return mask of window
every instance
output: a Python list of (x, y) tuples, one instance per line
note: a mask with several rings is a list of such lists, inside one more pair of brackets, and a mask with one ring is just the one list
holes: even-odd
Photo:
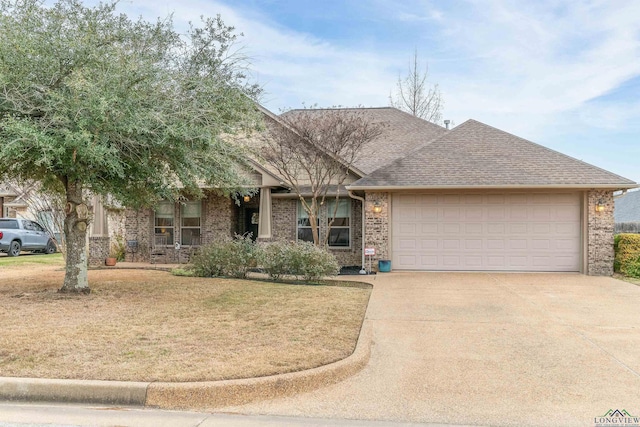
[[(308, 213), (304, 208), (301, 201), (299, 199), (298, 202), (297, 229), (297, 239), (300, 241), (304, 241), (313, 242), (313, 236), (310, 222)], [(319, 219), (317, 219), (317, 223), (319, 226)], [(310, 204), (310, 200), (306, 202)]]
[(351, 201), (348, 199), (339, 199), (337, 202), (337, 210), (336, 207), (336, 200), (334, 199), (328, 201), (327, 208), (327, 224), (331, 223), (331, 217), (333, 216), (335, 210), (335, 217), (329, 233), (328, 245), (331, 247), (350, 247), (350, 236), (351, 226), (350, 222), (351, 212)]
[(201, 225), (201, 201), (193, 201), (191, 202), (185, 202), (181, 204), (181, 245), (200, 245)]
[(168, 201), (164, 201), (159, 203), (155, 212), (154, 229), (155, 235), (160, 239), (155, 239), (156, 242), (161, 242), (167, 245), (173, 245), (174, 241), (174, 204)]

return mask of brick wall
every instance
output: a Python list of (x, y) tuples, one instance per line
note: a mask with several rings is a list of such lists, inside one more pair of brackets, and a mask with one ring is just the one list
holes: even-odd
[[(590, 190), (587, 194), (588, 201), (587, 206), (587, 221), (588, 225), (587, 238), (587, 274), (595, 276), (611, 276), (613, 272), (614, 251), (613, 247), (614, 225), (613, 211), (614, 209), (613, 192), (609, 190)], [(595, 207), (601, 201), (605, 207), (603, 212), (596, 212)]]
[(238, 212), (238, 208), (233, 199), (209, 192), (203, 200), (202, 213), (202, 225), (201, 233), (203, 245), (228, 239), (234, 236), (237, 230)]
[(273, 240), (279, 240), (296, 241), (297, 214), (297, 199), (272, 198), (272, 232)]
[[(272, 198), (272, 230), (273, 240), (281, 240), (296, 241), (297, 237), (297, 199), (292, 198), (290, 199)], [(350, 248), (340, 249), (329, 249), (335, 255), (339, 264), (343, 266), (361, 266), (362, 234), (362, 226), (361, 205), (359, 201), (351, 199), (351, 244)], [(321, 208), (319, 213), (320, 233), (322, 237), (327, 233), (327, 210)]]
[[(231, 238), (237, 230), (238, 208), (232, 199), (209, 192), (202, 201), (201, 236), (201, 241), (203, 245)], [(124, 231), (125, 240), (135, 240), (138, 244), (138, 248), (135, 254), (128, 252), (126, 256), (126, 261), (151, 262), (151, 247), (153, 243), (153, 231), (154, 212), (149, 209), (133, 210), (128, 208), (124, 213), (125, 233)], [(167, 248), (165, 255), (155, 257), (155, 262), (166, 263), (187, 263), (195, 248), (184, 246), (178, 252), (172, 246)], [(181, 210), (178, 202), (174, 207), (174, 242), (181, 242)]]
[(125, 219), (125, 241), (137, 241), (137, 250), (135, 254), (128, 250), (124, 260), (130, 262), (134, 261), (136, 262), (149, 261), (150, 247), (151, 243), (153, 212), (149, 209), (134, 210), (132, 209), (126, 209), (124, 213)]
[(110, 241), (109, 237), (103, 236), (105, 237), (90, 237), (89, 240), (89, 262), (88, 260), (90, 266), (101, 266), (105, 264), (105, 259), (109, 257), (110, 249)]
[[(374, 269), (377, 268), (377, 261), (381, 259), (389, 259), (389, 247), (388, 240), (389, 236), (390, 200), (390, 194), (385, 192), (366, 192), (365, 199), (365, 246), (375, 248), (377, 254), (372, 257)], [(382, 209), (380, 213), (372, 212), (376, 202)]]

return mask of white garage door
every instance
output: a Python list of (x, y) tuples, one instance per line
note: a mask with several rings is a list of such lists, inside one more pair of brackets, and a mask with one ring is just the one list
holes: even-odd
[(472, 193), (468, 194), (395, 194), (392, 200), (392, 268), (401, 270), (523, 271), (580, 271), (581, 198), (579, 193)]

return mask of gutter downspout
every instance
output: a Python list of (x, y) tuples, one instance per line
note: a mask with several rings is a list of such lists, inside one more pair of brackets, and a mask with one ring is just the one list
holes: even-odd
[(362, 269), (360, 270), (360, 274), (367, 274), (365, 266), (365, 257), (364, 253), (365, 243), (365, 198), (355, 195), (350, 189), (347, 194), (353, 199), (361, 201), (362, 228), (361, 234), (362, 232), (361, 243), (362, 241), (361, 255)]

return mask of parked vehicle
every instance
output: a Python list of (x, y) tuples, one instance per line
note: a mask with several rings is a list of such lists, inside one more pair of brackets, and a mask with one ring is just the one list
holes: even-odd
[(41, 225), (36, 222), (24, 219), (8, 218), (0, 218), (0, 252), (5, 252), (11, 257), (18, 256), (22, 250), (50, 254), (55, 253), (57, 249), (55, 242), (49, 234)]

